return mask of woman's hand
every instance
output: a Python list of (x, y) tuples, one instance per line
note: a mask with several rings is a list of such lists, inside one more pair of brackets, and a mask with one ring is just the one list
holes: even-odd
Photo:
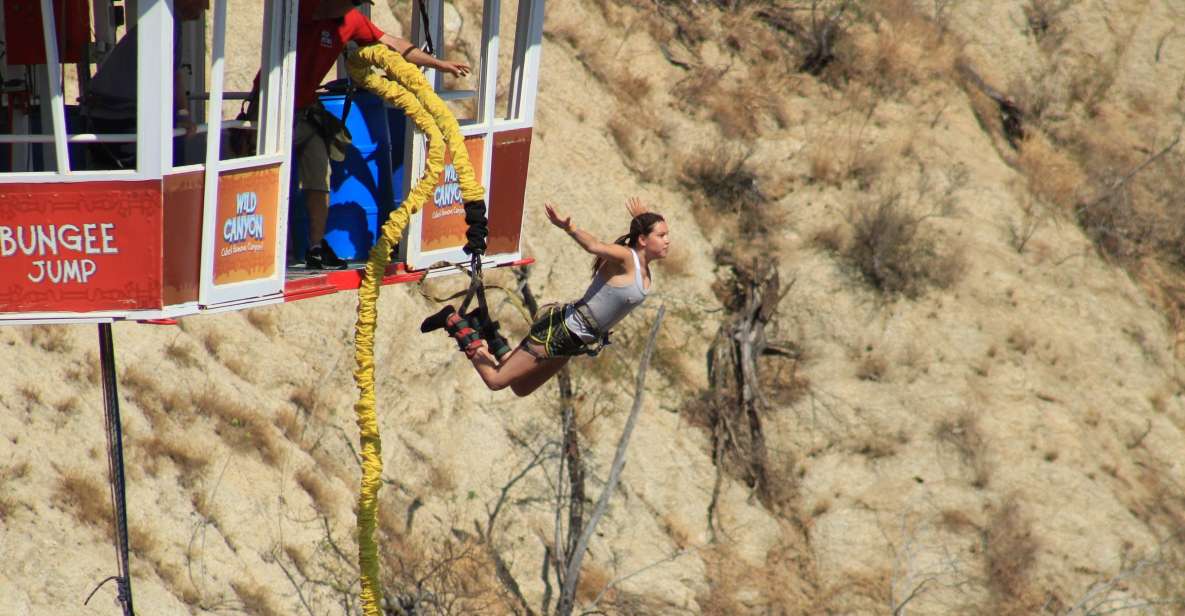
[(470, 66), (462, 62), (459, 62), (440, 60), (436, 68), (441, 71), (448, 73), (456, 77), (463, 77), (468, 75), (471, 70)]
[(570, 217), (562, 217), (554, 204), (547, 202), (545, 206), (546, 213), (550, 222), (557, 227), (566, 231), (570, 231), (572, 227), (571, 218)]
[(648, 209), (638, 197), (633, 196), (627, 199), (626, 206), (632, 218), (636, 218), (642, 214), (648, 212)]

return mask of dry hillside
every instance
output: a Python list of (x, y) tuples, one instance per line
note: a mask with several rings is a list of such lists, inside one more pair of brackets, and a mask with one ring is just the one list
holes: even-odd
[[(380, 306), (377, 369), (385, 464), (379, 524), (380, 555), (392, 614), (551, 614), (560, 591), (547, 555), (563, 549), (572, 502), (593, 511), (633, 398), (638, 358), (659, 305), (667, 307), (626, 465), (583, 561), (575, 614), (1185, 614), (1185, 251), (1183, 109), (1185, 8), (1171, 0), (703, 0), (574, 0), (549, 3), (525, 229), (531, 291), (546, 300), (578, 294), (588, 275), (588, 258), (546, 223), (539, 205), (554, 200), (603, 238), (621, 232), (625, 197), (640, 194), (670, 218), (676, 247), (655, 273), (657, 291), (601, 358), (573, 363), (569, 392), (550, 384), (530, 399), (486, 391), (448, 340), (419, 334), (415, 327), (460, 280), (385, 289)], [(351, 368), (354, 295), (342, 294), (275, 308), (184, 319), (177, 327), (115, 326), (127, 450), (133, 589), (140, 614), (354, 614), (357, 600), (353, 506), (358, 482)], [(116, 614), (111, 584), (80, 606), (96, 583), (115, 572), (94, 326), (0, 328), (0, 614)], [(450, 47), (474, 60), (475, 0), (449, 4)], [(498, 314), (517, 337), (527, 326), (517, 300), (495, 290)], [(412, 2), (395, 0), (375, 11), (380, 25), (398, 32)], [(573, 429), (564, 432), (562, 407), (573, 410)], [(513, 289), (513, 275), (500, 271), (494, 281)]]

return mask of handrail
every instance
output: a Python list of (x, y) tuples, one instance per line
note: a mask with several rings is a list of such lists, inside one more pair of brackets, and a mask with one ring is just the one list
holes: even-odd
[[(67, 143), (131, 143), (137, 141), (137, 135), (133, 133), (114, 133), (106, 134), (84, 133), (77, 133), (67, 137)], [(0, 134), (0, 143), (54, 143), (54, 135), (26, 135)], [(239, 120), (226, 120), (221, 123), (224, 128), (242, 128), (252, 130), (257, 128), (251, 121)], [(197, 124), (195, 133), (208, 133), (208, 124)], [(175, 128), (172, 136), (182, 136), (186, 134), (186, 128)]]

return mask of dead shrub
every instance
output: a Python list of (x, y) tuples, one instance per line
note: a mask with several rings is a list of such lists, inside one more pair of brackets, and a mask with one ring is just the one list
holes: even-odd
[(1060, 23), (1060, 14), (1072, 5), (1072, 0), (1029, 0), (1023, 7), (1030, 33), (1042, 44), (1043, 49), (1049, 50), (1056, 49), (1066, 32)]
[(979, 427), (978, 420), (971, 410), (966, 410), (954, 419), (946, 418), (938, 422), (931, 434), (939, 444), (952, 447), (959, 455), (962, 461), (972, 472), (971, 483), (973, 487), (984, 488), (990, 480), (991, 469), (987, 454), (987, 444)]
[(772, 230), (776, 222), (769, 212), (769, 199), (761, 188), (758, 178), (748, 163), (748, 156), (722, 148), (706, 152), (702, 152), (683, 165), (680, 181), (684, 187), (695, 192), (697, 196), (695, 212), (702, 228), (708, 229), (717, 224), (719, 213), (726, 212), (736, 215), (740, 232), (750, 235), (764, 236)]
[(1036, 606), (1033, 602), (1036, 598), (1030, 587), (1031, 571), (1035, 563), (1038, 544), (1033, 534), (1031, 524), (1021, 513), (1017, 501), (1010, 496), (991, 516), (983, 533), (984, 540), (987, 584), (1000, 614), (1031, 614)]
[(960, 252), (939, 253), (935, 239), (921, 227), (924, 217), (911, 214), (901, 202), (899, 193), (890, 193), (863, 207), (854, 208), (849, 217), (849, 222), (852, 228), (852, 240), (843, 253), (869, 285), (886, 295), (904, 295), (915, 299), (929, 287), (948, 288), (963, 274), (964, 262)]
[(67, 470), (58, 477), (55, 489), (55, 502), (62, 504), (75, 518), (85, 526), (93, 527), (105, 532), (112, 527), (113, 519), (109, 497), (110, 493), (94, 475), (77, 470)]

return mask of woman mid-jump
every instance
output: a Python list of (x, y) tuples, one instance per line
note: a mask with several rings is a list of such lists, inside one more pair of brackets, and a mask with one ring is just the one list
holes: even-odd
[(496, 358), (479, 332), (490, 331), (477, 312), (461, 315), (450, 305), (424, 321), (420, 329), (425, 332), (442, 328), (457, 341), (486, 385), (493, 391), (509, 387), (519, 396), (529, 395), (558, 372), (572, 356), (585, 354), (594, 355), (606, 341), (610, 329), (645, 300), (651, 289), (650, 262), (666, 258), (670, 244), (668, 225), (661, 215), (648, 211), (638, 198), (632, 197), (625, 204), (631, 216), (629, 232), (612, 243), (604, 243), (588, 232), (573, 225), (571, 218), (562, 216), (553, 204), (545, 204), (549, 222), (568, 233), (581, 248), (595, 256), (592, 281), (582, 298), (569, 304), (549, 306), (541, 309), (528, 334), (513, 352), (503, 345), (505, 350)]

